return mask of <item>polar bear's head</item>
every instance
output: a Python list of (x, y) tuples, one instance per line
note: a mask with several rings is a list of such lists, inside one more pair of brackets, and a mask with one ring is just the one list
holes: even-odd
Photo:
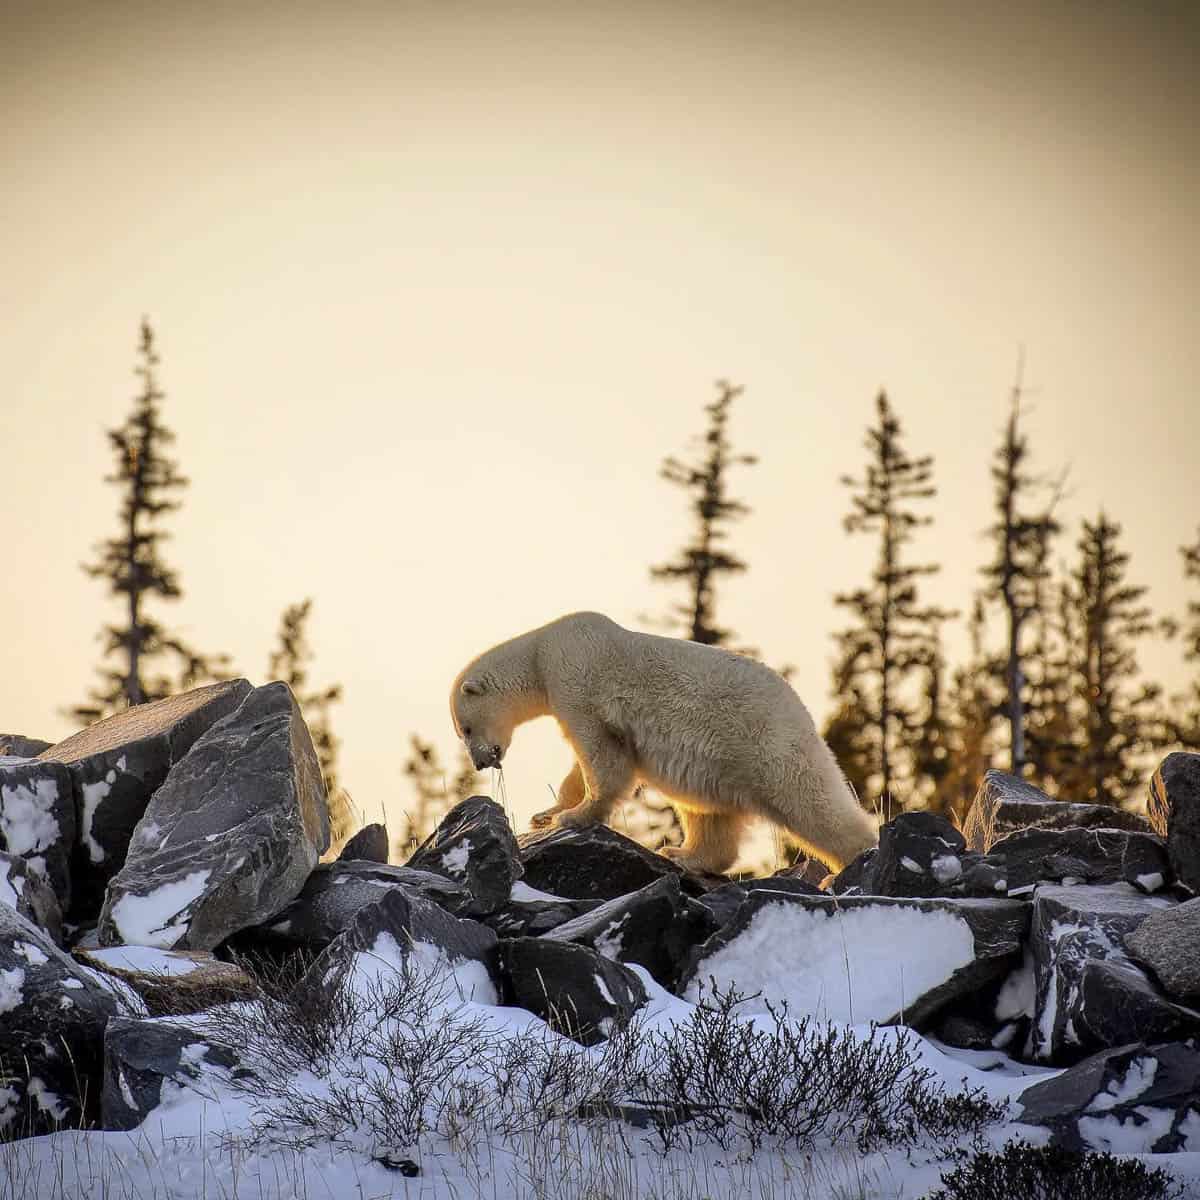
[(511, 699), (501, 690), (489, 685), (482, 677), (467, 674), (456, 680), (451, 695), (451, 711), (455, 730), (466, 746), (476, 771), (499, 766), (511, 742), (515, 721), (515, 714)]

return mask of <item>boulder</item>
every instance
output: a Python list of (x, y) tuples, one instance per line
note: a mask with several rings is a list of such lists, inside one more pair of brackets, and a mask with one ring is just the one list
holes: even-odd
[(1200, 897), (1174, 907), (1161, 909), (1150, 914), (1136, 929), (1124, 936), (1125, 948), (1135, 960), (1149, 969), (1168, 994), (1178, 1001), (1192, 1005), (1200, 1004)]
[(698, 1000), (703, 990), (735, 988), (750, 997), (742, 1012), (768, 1012), (768, 1005), (824, 1020), (924, 1026), (943, 1006), (1007, 972), (1019, 957), (1029, 922), (1029, 906), (1021, 901), (973, 899), (805, 896), (752, 891), (730, 922), (697, 949), (679, 990), (688, 1000)]
[[(1200, 1011), (1174, 1002), (1160, 991), (1144, 970), (1129, 960), (1113, 959), (1084, 961), (1079, 972), (1078, 995), (1071, 998), (1069, 1007), (1074, 1015), (1070, 1029), (1078, 1046), (1088, 1052), (1127, 1044), (1131, 1036), (1139, 1035), (1149, 1040), (1179, 1040), (1200, 1034)], [(1067, 1057), (1073, 1061), (1079, 1055), (1073, 1051)]]
[(1191, 1045), (1134, 1043), (1098, 1053), (1069, 1069), (1026, 1089), (1019, 1097), (1021, 1123), (1050, 1129), (1054, 1142), (1069, 1149), (1121, 1153), (1168, 1153), (1200, 1151), (1200, 1050)]
[(962, 834), (945, 818), (931, 812), (914, 811), (901, 814), (881, 827), (877, 854), (873, 860), (871, 882), (872, 894), (900, 897), (929, 897), (941, 895), (961, 878), (966, 847)]
[(259, 990), (255, 981), (239, 966), (217, 959), (212, 953), (197, 951), (167, 951), (141, 946), (116, 947), (73, 951), (76, 960), (98, 972), (122, 981), (141, 997), (150, 1015), (178, 1015), (199, 1012), (221, 1005), (255, 998)]
[(297, 895), (330, 840), (323, 780), (315, 751), (295, 698), (285, 683), (273, 683), (253, 690), (240, 707), (211, 726), (175, 766), (149, 803), (131, 841), (125, 864), (109, 885), (98, 928), (102, 945), (126, 943), (180, 949), (211, 949), (235, 931), (268, 919)]
[(42, 930), (57, 944), (62, 943), (62, 916), (58, 900), (49, 883), (42, 874), (30, 867), (27, 860), (0, 851), (0, 904), (6, 904)]
[(339, 855), (339, 861), (360, 861), (387, 864), (389, 860), (389, 840), (386, 827), (379, 823), (372, 823), (365, 826), (352, 836), (346, 843)]
[(1155, 834), (1093, 827), (1061, 829), (1037, 828), (1014, 833), (994, 843), (985, 862), (1002, 866), (1010, 896), (1041, 882), (1072, 882), (1094, 884), (1125, 882), (1148, 894), (1158, 890), (1171, 878), (1164, 844)]
[(523, 881), (517, 881), (514, 885), (509, 901), (504, 907), (481, 919), (501, 937), (539, 936), (594, 909), (603, 902), (595, 900), (571, 900), (533, 889)]
[(451, 809), (433, 832), (408, 860), (407, 867), (440, 874), (467, 888), (474, 898), (472, 916), (482, 916), (495, 912), (508, 902), (513, 884), (524, 874), (515, 837), (502, 807), (489, 797), (475, 796), (462, 801)]
[(98, 1117), (103, 1035), (107, 1020), (119, 1010), (116, 998), (55, 945), (45, 933), (7, 905), (0, 905), (0, 1137), (28, 1136)]
[(218, 1043), (193, 1026), (164, 1019), (139, 1020), (116, 1016), (110, 1021), (104, 1035), (103, 1087), (101, 1095), (102, 1129), (127, 1130), (137, 1127), (165, 1098), (164, 1085), (211, 1094), (212, 1085), (223, 1078), (244, 1073), (234, 1049)]
[(1152, 777), (1148, 800), (1148, 814), (1155, 831), (1166, 839), (1168, 856), (1176, 878), (1193, 893), (1200, 894), (1200, 753), (1176, 752), (1166, 756)]
[(849, 863), (833, 879), (828, 886), (828, 893), (835, 895), (857, 895), (870, 894), (873, 887), (875, 861), (878, 854), (878, 847), (869, 847)]
[(683, 896), (676, 876), (664, 876), (636, 892), (607, 902), (543, 935), (544, 939), (589, 946), (606, 958), (623, 963), (636, 963), (644, 967), (665, 989), (674, 990), (695, 947), (716, 931), (718, 923), (712, 913), (697, 901)]
[(0, 758), (11, 757), (26, 759), (33, 758), (53, 745), (53, 743), (16, 734), (0, 734)]
[(726, 924), (734, 915), (751, 892), (819, 896), (827, 894), (804, 878), (778, 873), (769, 877), (745, 880), (731, 881), (696, 898), (696, 902), (706, 908), (719, 929)]
[(1029, 828), (1110, 828), (1141, 832), (1149, 831), (1148, 823), (1138, 815), (1105, 805), (1074, 803), (1053, 799), (1040, 789), (1016, 776), (990, 768), (985, 774), (963, 825), (963, 832), (968, 850), (987, 853), (997, 841), (1015, 832)]
[(0, 850), (25, 860), (32, 870), (42, 875), (56, 894), (60, 910), (66, 911), (70, 907), (72, 893), (71, 864), (77, 833), (77, 822), (72, 778), (68, 769), (60, 763), (0, 759)]
[(684, 893), (695, 896), (709, 890), (709, 885), (694, 875), (687, 875), (674, 862), (644, 848), (631, 839), (604, 825), (595, 825), (580, 829), (557, 829), (547, 834), (521, 838), (520, 858), (524, 869), (524, 881), (534, 888), (569, 899), (608, 900), (631, 893), (665, 876), (678, 876)]
[(506, 1001), (539, 1015), (552, 1029), (585, 1045), (598, 1044), (624, 1025), (648, 999), (642, 981), (630, 969), (586, 946), (542, 938), (505, 939), (499, 943), (498, 960)]
[[(1144, 995), (1128, 1000), (1129, 1006), (1106, 1014), (1088, 1010), (1088, 1001), (1103, 997), (1110, 1004), (1122, 979), (1091, 977), (1091, 986), (1085, 989), (1084, 973), (1100, 961), (1112, 961), (1138, 971), (1124, 951), (1124, 938), (1153, 913), (1167, 906), (1168, 900), (1143, 895), (1125, 883), (1105, 885), (1039, 885), (1034, 892), (1032, 926), (1029, 943), (1035, 971), (1035, 1000), (1028, 1052), (1035, 1059), (1062, 1065), (1074, 1062), (1098, 1047), (1095, 1030), (1103, 1028), (1105, 1038), (1135, 1041), (1139, 1033), (1133, 1022), (1145, 1009)], [(1119, 1038), (1121, 1021), (1128, 1021), (1127, 1036)]]
[(63, 763), (70, 772), (77, 815), (77, 840), (72, 862), (70, 916), (78, 922), (94, 919), (101, 908), (107, 883), (122, 867), (135, 828), (153, 794), (165, 780), (169, 770), (215, 722), (235, 709), (252, 690), (247, 681), (234, 679), (128, 709), (91, 726), (40, 753), (37, 761)]

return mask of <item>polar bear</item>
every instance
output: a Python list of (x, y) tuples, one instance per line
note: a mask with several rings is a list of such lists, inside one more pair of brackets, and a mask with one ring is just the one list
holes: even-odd
[(473, 660), (456, 678), (451, 693), (452, 721), (477, 770), (501, 764), (516, 726), (540, 716), (554, 716), (578, 760), (559, 788), (556, 806), (534, 817), (533, 824), (581, 827), (605, 821), (640, 782), (662, 792), (677, 811), (685, 834), (683, 846), (662, 851), (688, 869), (718, 873), (733, 865), (742, 828), (752, 813), (785, 827), (809, 851), (836, 870), (877, 840), (876, 823), (862, 810), (805, 706), (782, 676), (756, 661), (715, 647), (627, 630), (599, 613), (571, 614), (496, 646)]

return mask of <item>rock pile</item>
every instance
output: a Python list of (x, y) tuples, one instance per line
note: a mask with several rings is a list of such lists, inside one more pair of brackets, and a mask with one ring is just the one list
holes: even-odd
[(460, 803), (403, 867), (382, 862), (387, 838), (374, 828), (351, 841), (339, 861), (317, 865), (330, 832), (311, 738), (287, 687), (235, 681), (132, 710), (55, 746), (0, 736), (0, 746), (37, 751), (0, 761), (0, 1126), (35, 1133), (78, 1118), (129, 1129), (154, 1108), (166, 1081), (187, 1082), (205, 1065), (236, 1071), (236, 1051), (207, 1042), (198, 1027), (147, 1012), (203, 1010), (245, 996), (249, 982), (227, 960), (238, 950), (300, 963), (296, 987), (327, 996), (358, 954), (384, 943), (403, 956), (463, 964), (478, 999), (526, 1008), (585, 1045), (602, 1040), (646, 1003), (645, 974), (688, 1000), (734, 988), (755, 1008), (857, 1023), (902, 1023), (957, 1048), (986, 1049), (1066, 1070), (1025, 1091), (1022, 1120), (1047, 1126), (1066, 1145), (1093, 1145), (1110, 1124), (1135, 1117), (1154, 1131), (1153, 1149), (1179, 1149), (1200, 1122), (1200, 859), (1200, 755), (1171, 755), (1155, 777), (1150, 824), (1110, 809), (1055, 801), (1015, 778), (989, 771), (963, 832), (928, 812), (903, 814), (881, 829), (880, 843), (819, 889), (812, 867), (737, 882), (691, 875), (610, 829), (565, 830), (516, 838), (500, 805), (480, 796)]

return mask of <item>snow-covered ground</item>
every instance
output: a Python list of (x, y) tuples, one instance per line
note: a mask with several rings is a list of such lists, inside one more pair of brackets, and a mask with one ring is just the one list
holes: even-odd
[[(516, 1133), (498, 1133), (476, 1115), (492, 1098), (478, 1087), (515, 1044), (533, 1039), (575, 1061), (602, 1061), (604, 1046), (585, 1049), (560, 1037), (525, 1010), (499, 1007), (493, 985), (479, 963), (447, 968), (429, 948), (406, 954), (386, 935), (354, 962), (347, 986), (362, 1002), (322, 1071), (263, 1061), (264, 1041), (250, 1037), (237, 1050), (267, 1084), (249, 1092), (224, 1069), (205, 1063), (202, 1036), (230, 1026), (204, 1017), (189, 1017), (199, 1040), (182, 1057), (198, 1067), (194, 1082), (163, 1084), (161, 1102), (139, 1128), (128, 1132), (66, 1132), (0, 1146), (0, 1200), (100, 1200), (211, 1197), (226, 1200), (415, 1197), (443, 1200), (516, 1197), (579, 1198), (674, 1197), (741, 1198), (828, 1197), (843, 1200), (918, 1200), (936, 1187), (956, 1146), (923, 1142), (860, 1153), (845, 1132), (796, 1150), (768, 1138), (761, 1146), (696, 1144), (666, 1149), (653, 1131), (606, 1119), (582, 1120), (565, 1114)], [(437, 1134), (425, 1133), (413, 1144), (389, 1143), (380, 1131), (393, 1127), (374, 1101), (405, 1088), (391, 1067), (370, 1057), (370, 1050), (416, 1014), (452, 1048), (461, 1029), (466, 1052), (451, 1070), (462, 1091), (443, 1091)], [(897, 1028), (872, 1032), (882, 1046), (907, 1038), (916, 1059), (950, 1092), (974, 1088), (1003, 1105), (1051, 1070), (1017, 1064), (1000, 1052), (952, 1051)], [(646, 972), (636, 968), (651, 998), (639, 1021), (644, 1036), (676, 1030), (693, 1018), (695, 1006), (662, 990)], [(443, 984), (414, 1006), (386, 1011), (378, 1003), (393, 980), (436, 976)], [(1169, 1168), (1190, 1196), (1200, 1196), (1200, 1153), (1145, 1160)], [(995, 1150), (1016, 1136), (1040, 1143), (1043, 1133), (1002, 1120), (984, 1129), (979, 1144)], [(314, 1130), (295, 1124), (296, 1112), (339, 1113)], [(361, 1102), (338, 1110), (339, 1096), (350, 1094)], [(843, 1026), (864, 1038), (873, 1036), (870, 1026)], [(762, 1014), (746, 1014), (741, 1021), (763, 1024)]]

